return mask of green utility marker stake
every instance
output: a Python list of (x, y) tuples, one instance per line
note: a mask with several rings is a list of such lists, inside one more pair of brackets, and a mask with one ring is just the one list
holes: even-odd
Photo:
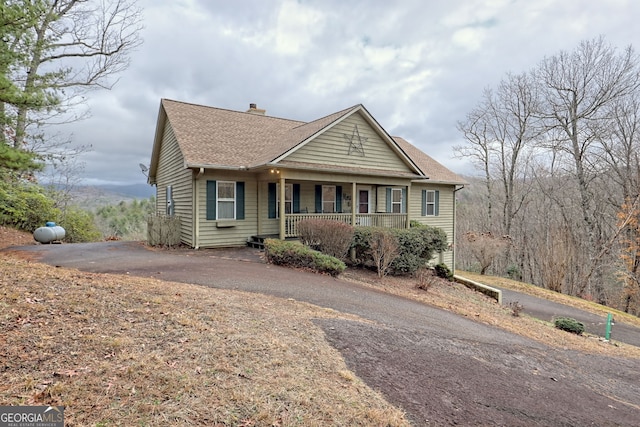
[(608, 342), (610, 340), (611, 330), (612, 325), (614, 324), (613, 321), (613, 317), (611, 313), (608, 313), (607, 318), (606, 330), (605, 334), (605, 338)]

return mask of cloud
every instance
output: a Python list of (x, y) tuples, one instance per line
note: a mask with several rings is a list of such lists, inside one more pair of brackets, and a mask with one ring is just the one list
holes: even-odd
[(169, 98), (242, 111), (255, 102), (270, 115), (301, 120), (312, 120), (361, 102), (390, 134), (403, 137), (457, 172), (468, 172), (469, 164), (452, 159), (452, 146), (463, 141), (455, 126), (478, 101), (485, 86), (495, 86), (508, 71), (519, 73), (531, 69), (545, 56), (574, 48), (581, 40), (605, 35), (610, 42), (621, 48), (637, 40), (635, 28), (640, 5), (629, 1), (586, 2), (577, 0), (498, 0), (492, 1), (454, 0), (446, 2), (367, 0), (247, 0), (240, 2), (201, 0), (179, 0), (168, 2), (139, 0), (145, 14), (144, 44), (133, 54), (130, 68), (120, 75), (120, 80), (112, 91), (95, 91), (87, 94), (92, 118), (56, 129), (73, 135), (75, 144), (91, 143), (95, 150), (81, 157), (86, 163), (85, 180), (129, 183), (145, 181), (137, 164), (149, 162), (160, 98)]

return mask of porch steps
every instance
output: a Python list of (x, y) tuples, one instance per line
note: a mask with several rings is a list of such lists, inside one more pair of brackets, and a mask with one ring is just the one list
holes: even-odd
[(276, 235), (253, 235), (247, 243), (247, 246), (253, 248), (264, 250), (264, 241), (269, 238), (276, 238), (276, 239), (280, 236)]
[[(269, 235), (253, 235), (247, 243), (248, 247), (264, 250), (264, 241), (270, 238), (275, 239), (279, 239), (279, 235), (275, 234), (271, 234)], [(297, 238), (293, 237), (289, 237), (284, 240), (298, 240)]]

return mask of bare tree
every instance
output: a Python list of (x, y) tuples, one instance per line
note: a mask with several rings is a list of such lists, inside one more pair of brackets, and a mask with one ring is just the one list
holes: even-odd
[[(38, 16), (29, 29), (25, 42), (15, 47), (22, 49), (20, 65), (15, 67), (12, 78), (18, 83), (22, 93), (26, 96), (37, 93), (45, 93), (57, 100), (38, 106), (13, 104), (15, 116), (13, 145), (17, 147), (24, 147), (28, 126), (35, 124), (41, 125), (54, 117), (58, 119), (83, 100), (80, 95), (92, 88), (110, 88), (115, 82), (114, 77), (128, 67), (130, 52), (140, 45), (141, 11), (136, 7), (135, 0), (107, 0), (101, 1), (79, 0), (43, 0)], [(83, 116), (77, 113), (62, 120), (73, 120)]]
[[(470, 156), (482, 172), (486, 189), (478, 192), (489, 202), (490, 215), (486, 206), (478, 207), (479, 197), (462, 197), (458, 206), (458, 235), (474, 230), (507, 230), (512, 239), (511, 250), (497, 251), (490, 264), (494, 271), (509, 274), (529, 282), (574, 295), (590, 296), (602, 303), (616, 303), (616, 297), (626, 292), (628, 306), (634, 306), (637, 291), (632, 285), (637, 272), (636, 253), (624, 244), (637, 239), (637, 228), (620, 225), (620, 215), (640, 193), (640, 73), (637, 56), (631, 47), (618, 51), (599, 38), (581, 43), (576, 49), (546, 58), (530, 74), (515, 76), (508, 74), (494, 90), (486, 90), (480, 102), (459, 126), (467, 141), (466, 145), (456, 148), (458, 154)], [(472, 259), (491, 258), (487, 245), (461, 239), (457, 260), (468, 267)], [(501, 205), (501, 210), (490, 208)]]
[[(566, 153), (571, 160), (571, 173), (577, 184), (580, 203), (581, 228), (587, 237), (583, 247), (587, 250), (590, 263), (597, 263), (596, 254), (600, 252), (605, 240), (603, 224), (599, 222), (601, 210), (595, 195), (592, 183), (597, 175), (598, 162), (596, 162), (597, 142), (605, 137), (611, 117), (612, 105), (640, 89), (640, 76), (636, 65), (638, 59), (631, 46), (619, 54), (602, 37), (594, 40), (582, 42), (574, 52), (561, 52), (554, 56), (544, 59), (536, 70), (535, 75), (540, 84), (542, 97), (540, 116), (547, 123), (549, 140), (556, 150)], [(582, 285), (582, 292), (590, 284), (586, 279)]]
[(388, 274), (391, 264), (399, 256), (399, 246), (396, 238), (389, 231), (384, 230), (380, 231), (374, 231), (369, 240), (370, 253), (374, 261), (377, 271), (378, 277), (383, 277)]
[[(515, 75), (509, 74), (500, 83), (495, 92), (489, 89), (484, 91), (482, 100), (467, 117), (467, 121), (458, 123), (458, 129), (462, 131), (467, 141), (466, 145), (453, 148), (459, 156), (469, 156), (481, 166), (485, 177), (490, 225), (492, 221), (492, 208), (494, 196), (501, 203), (501, 233), (510, 234), (513, 220), (524, 203), (528, 192), (526, 188), (530, 157), (534, 154), (534, 143), (542, 129), (538, 123), (539, 119), (533, 114), (538, 110), (538, 103), (536, 85), (527, 74)], [(498, 193), (492, 188), (494, 181), (502, 188)]]
[(480, 264), (480, 274), (484, 275), (495, 259), (509, 247), (511, 243), (509, 236), (496, 236), (489, 232), (483, 232), (479, 233), (473, 232), (466, 232), (465, 237), (473, 255)]
[[(489, 129), (487, 107), (485, 103), (481, 104), (468, 113), (465, 121), (458, 122), (457, 127), (463, 134), (468, 143), (464, 145), (455, 146), (454, 151), (458, 157), (465, 158), (469, 160), (482, 170), (486, 192), (486, 198), (487, 216), (488, 224), (483, 228), (488, 229), (492, 228), (493, 222), (493, 177), (491, 168), (493, 147), (493, 140), (490, 134)], [(485, 89), (485, 101), (488, 95)]]

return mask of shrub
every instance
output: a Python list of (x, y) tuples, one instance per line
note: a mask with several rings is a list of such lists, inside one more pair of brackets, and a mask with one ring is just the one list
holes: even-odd
[(342, 261), (334, 257), (319, 252), (297, 242), (277, 240), (278, 239), (265, 239), (265, 253), (267, 261), (273, 264), (293, 267), (306, 268), (336, 276), (343, 272), (346, 267)]
[(427, 291), (438, 281), (437, 274), (436, 276), (435, 271), (429, 268), (424, 267), (417, 270), (414, 274), (417, 281), (416, 288)]
[(564, 317), (559, 317), (554, 320), (555, 327), (562, 330), (580, 335), (584, 332), (585, 328), (584, 329), (584, 324), (572, 318)]
[(8, 225), (28, 232), (32, 232), (37, 228), (43, 226), (49, 221), (55, 221), (59, 215), (59, 210), (55, 209), (53, 200), (46, 196), (43, 192), (42, 188), (34, 184), (17, 182), (0, 182), (0, 225)]
[(347, 253), (350, 247), (354, 232), (354, 228), (350, 225), (340, 221), (317, 219), (308, 219), (300, 221), (298, 225), (298, 234), (301, 242), (306, 245), (323, 253), (339, 259), (345, 259)]
[(438, 263), (434, 268), (435, 274), (439, 277), (451, 281), (453, 280), (453, 274), (452, 272), (447, 265), (443, 263)]
[(507, 268), (506, 274), (507, 273), (507, 278), (514, 280), (518, 280), (518, 281), (522, 279), (522, 275), (518, 266), (513, 264), (510, 264)]
[(443, 230), (429, 226), (423, 225), (419, 227), (408, 229), (383, 229), (372, 227), (359, 227), (355, 229), (351, 247), (355, 249), (356, 255), (356, 265), (373, 266), (375, 262), (371, 259), (370, 244), (373, 233), (379, 230), (386, 230), (394, 236), (398, 244), (398, 255), (391, 264), (390, 270), (391, 274), (398, 275), (412, 274), (420, 268), (425, 266), (435, 253), (447, 249), (447, 237)]
[(520, 312), (524, 309), (524, 306), (517, 301), (511, 301), (509, 304), (509, 308), (510, 308), (512, 313), (511, 313), (513, 317), (518, 317), (520, 316)]
[(370, 253), (377, 271), (378, 277), (382, 277), (386, 276), (391, 265), (397, 257), (399, 253), (399, 246), (395, 237), (387, 230), (376, 230), (371, 234), (369, 242)]
[(65, 238), (64, 240), (70, 243), (93, 242), (102, 240), (102, 234), (96, 226), (92, 214), (79, 208), (69, 207), (64, 213), (60, 219), (60, 223), (59, 225), (65, 229)]

